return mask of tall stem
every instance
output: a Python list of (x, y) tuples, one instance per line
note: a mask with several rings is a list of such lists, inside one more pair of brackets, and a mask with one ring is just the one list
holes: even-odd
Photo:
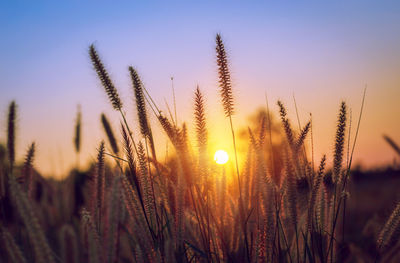
[(229, 117), (231, 129), (233, 141), (234, 152), (235, 156), (235, 162), (237, 175), (238, 183), (239, 193), (240, 203), (242, 199), (241, 188), (240, 178), (239, 171), (238, 161), (237, 154), (236, 143), (234, 130), (233, 128), (233, 124), (231, 114)]
[(235, 158), (235, 162), (237, 175), (239, 192), (239, 210), (240, 212), (243, 225), (242, 227), (243, 229), (244, 238), (248, 262), (250, 262), (249, 248), (247, 236), (247, 221), (244, 220), (244, 209), (242, 196), (241, 187), (240, 177), (238, 161), (236, 144), (235, 135), (233, 127), (233, 124), (231, 115), (229, 115), (229, 119), (231, 128), (233, 143)]

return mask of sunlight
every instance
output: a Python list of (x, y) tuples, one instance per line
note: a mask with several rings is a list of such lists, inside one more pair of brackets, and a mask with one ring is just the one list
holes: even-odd
[(218, 164), (222, 165), (226, 163), (229, 159), (229, 157), (227, 152), (223, 150), (218, 150), (217, 152), (216, 150), (214, 157), (214, 161)]

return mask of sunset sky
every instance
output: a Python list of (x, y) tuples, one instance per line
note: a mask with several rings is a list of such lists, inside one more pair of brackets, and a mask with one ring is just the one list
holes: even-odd
[[(387, 134), (400, 144), (400, 1), (315, 1), (274, 3), (270, 1), (120, 1), (116, 4), (109, 1), (46, 1), (1, 1), (0, 6), (0, 142), (6, 142), (6, 120), (8, 103), (15, 98), (18, 105), (17, 157), (21, 161), (30, 142), (35, 141), (37, 145), (36, 167), (46, 175), (62, 176), (76, 162), (73, 146), (74, 127), (77, 105), (81, 105), (83, 117), (82, 163), (94, 159), (99, 142), (105, 137), (100, 121), (102, 111), (111, 119), (115, 132), (119, 132), (119, 116), (113, 109), (92, 68), (87, 51), (90, 44), (95, 44), (126, 106), (127, 115), (133, 126), (137, 127), (131, 86), (127, 66), (136, 67), (145, 85), (161, 108), (166, 109), (164, 99), (172, 105), (171, 76), (174, 77), (179, 123), (186, 121), (192, 130), (193, 94), (197, 84), (206, 96), (210, 135), (213, 147), (230, 149), (229, 124), (223, 115), (218, 94), (217, 69), (215, 61), (215, 34), (221, 33), (229, 56), (237, 114), (234, 118), (235, 126), (240, 127), (248, 115), (265, 106), (265, 93), (267, 93), (271, 109), (278, 113), (276, 102), (279, 98), (286, 104), (296, 127), (293, 93), (296, 97), (301, 123), (305, 123), (309, 118), (309, 113), (313, 113), (315, 155), (333, 152), (336, 118), (341, 100), (346, 100), (353, 113), (353, 131), (359, 114), (364, 87), (367, 86), (366, 104), (355, 154), (355, 161), (367, 167), (392, 163), (396, 153), (382, 140), (382, 134)], [(158, 143), (163, 153), (166, 139), (158, 136)], [(160, 129), (154, 122), (154, 130)]]

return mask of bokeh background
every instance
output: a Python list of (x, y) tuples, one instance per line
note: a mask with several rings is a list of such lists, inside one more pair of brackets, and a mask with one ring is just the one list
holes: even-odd
[[(367, 96), (354, 160), (364, 167), (369, 168), (392, 163), (396, 154), (382, 139), (383, 133), (400, 142), (400, 26), (400, 1), (307, 1), (300, 3), (260, 1), (243, 2), (237, 1), (130, 1), (64, 1), (1, 1), (0, 6), (0, 141), (5, 142), (7, 106), (14, 98), (19, 106), (17, 149), (17, 157), (21, 159), (30, 142), (36, 141), (38, 150), (35, 165), (44, 175), (62, 177), (75, 163), (73, 141), (77, 104), (81, 105), (83, 121), (81, 162), (94, 160), (99, 142), (104, 136), (99, 116), (103, 111), (111, 120), (115, 130), (119, 127), (119, 117), (112, 109), (91, 65), (87, 52), (90, 44), (96, 45), (121, 95), (131, 122), (135, 125), (134, 103), (127, 67), (132, 64), (141, 75), (145, 85), (159, 106), (165, 110), (165, 100), (172, 106), (171, 76), (173, 76), (179, 122), (186, 121), (192, 130), (193, 95), (196, 85), (200, 86), (206, 97), (212, 145), (216, 148), (229, 148), (231, 144), (228, 124), (223, 115), (219, 101), (215, 57), (215, 34), (221, 32), (229, 55), (237, 113), (234, 120), (237, 126), (260, 107), (265, 107), (265, 94), (267, 94), (271, 109), (277, 113), (276, 100), (281, 98), (289, 108), (292, 119), (296, 123), (293, 94), (296, 98), (301, 123), (305, 123), (312, 112), (314, 127), (313, 132), (316, 155), (332, 152), (337, 111), (341, 100), (345, 100), (352, 110), (353, 128), (358, 117), (364, 88), (367, 86)], [(166, 139), (159, 135), (156, 142), (164, 147)]]

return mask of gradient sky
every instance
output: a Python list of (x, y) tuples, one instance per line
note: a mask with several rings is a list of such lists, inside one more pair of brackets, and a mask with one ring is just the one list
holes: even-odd
[[(400, 142), (400, 1), (311, 1), (299, 2), (281, 1), (274, 3), (270, 1), (120, 1), (116, 4), (109, 1), (47, 1), (1, 1), (0, 6), (0, 124), (0, 141), (5, 141), (7, 106), (13, 98), (19, 106), (17, 156), (21, 160), (29, 143), (36, 140), (38, 148), (36, 165), (42, 173), (61, 176), (74, 162), (72, 139), (77, 105), (81, 105), (83, 116), (83, 160), (95, 159), (98, 143), (104, 136), (99, 120), (101, 112), (106, 113), (117, 131), (119, 118), (112, 108), (91, 66), (87, 51), (90, 44), (96, 45), (125, 103), (128, 116), (133, 123), (135, 118), (133, 101), (127, 66), (132, 65), (137, 68), (146, 86), (158, 104), (165, 108), (164, 98), (171, 103), (172, 98), (170, 77), (174, 76), (179, 121), (187, 120), (191, 128), (193, 91), (198, 83), (205, 94), (210, 118), (209, 129), (214, 131), (212, 141), (215, 147), (230, 148), (226, 140), (227, 128), (219, 102), (215, 57), (215, 33), (222, 33), (230, 59), (233, 86), (238, 112), (234, 120), (239, 126), (246, 116), (265, 104), (264, 95), (267, 91), (272, 110), (277, 111), (276, 99), (283, 100), (294, 118), (293, 94), (295, 94), (302, 123), (313, 113), (315, 153), (332, 153), (336, 117), (341, 100), (345, 100), (352, 109), (354, 121), (358, 116), (364, 87), (368, 85), (365, 109), (355, 155), (355, 160), (368, 167), (393, 162), (394, 151), (382, 140), (382, 133), (390, 135), (395, 141)], [(158, 142), (165, 144), (165, 139), (160, 137)]]

